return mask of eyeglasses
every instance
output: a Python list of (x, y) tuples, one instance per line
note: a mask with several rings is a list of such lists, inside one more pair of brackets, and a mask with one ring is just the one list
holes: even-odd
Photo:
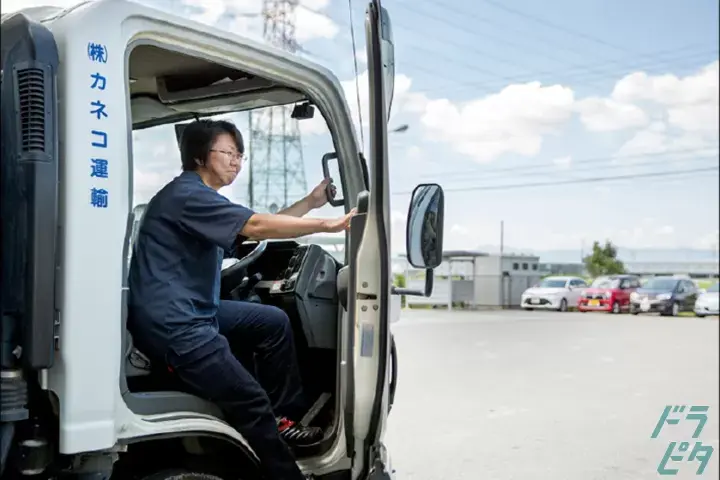
[(220, 153), (228, 157), (239, 161), (243, 161), (245, 157), (243, 153), (238, 152), (234, 151), (228, 151), (215, 149), (211, 149), (210, 151)]

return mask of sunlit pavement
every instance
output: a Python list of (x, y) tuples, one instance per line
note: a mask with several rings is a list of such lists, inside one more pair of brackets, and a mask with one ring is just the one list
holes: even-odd
[[(398, 479), (448, 480), (537, 479), (560, 480), (691, 478), (718, 478), (718, 425), (719, 415), (718, 318), (673, 318), (592, 313), (520, 312), (450, 312), (439, 310), (405, 311), (400, 321), (393, 326), (399, 357), (399, 378), (397, 394), (386, 437)], [(667, 467), (680, 469), (675, 476), (660, 476), (656, 470), (670, 441), (701, 441), (715, 449), (703, 475), (696, 477), (697, 461), (670, 462)], [(676, 425), (666, 425), (657, 439), (650, 438), (665, 405), (709, 405), (709, 418), (698, 439), (691, 438), (697, 423), (689, 420)]]

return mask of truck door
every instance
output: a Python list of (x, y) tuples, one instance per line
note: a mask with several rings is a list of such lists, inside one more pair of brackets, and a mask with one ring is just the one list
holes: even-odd
[(389, 312), (391, 287), (390, 244), (390, 196), (388, 176), (387, 123), (393, 93), (394, 75), (394, 56), (391, 31), (388, 15), (377, 0), (371, 0), (366, 11), (366, 28), (370, 106), (369, 194), (358, 198), (358, 215), (353, 221), (350, 232), (351, 238), (351, 277), (349, 293), (349, 309), (354, 327), (352, 354), (352, 391), (348, 399), (349, 410), (346, 416), (349, 450), (354, 454), (353, 478), (383, 478), (385, 460), (384, 449), (380, 442), (388, 411), (388, 367), (390, 352)]

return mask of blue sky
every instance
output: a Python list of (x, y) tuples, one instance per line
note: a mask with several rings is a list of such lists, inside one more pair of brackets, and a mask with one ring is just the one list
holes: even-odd
[[(718, 3), (708, 0), (554, 1), (505, 0), (445, 1), (440, 8), (432, 0), (384, 0), (393, 21), (396, 49), (396, 95), (391, 125), (410, 125), (406, 133), (392, 134), (390, 145), (394, 251), (402, 251), (404, 218), (411, 188), (419, 182), (438, 181), (446, 190), (446, 248), (468, 248), (499, 243), (499, 223), (504, 219), (506, 244), (527, 249), (577, 248), (606, 238), (626, 247), (690, 247), (718, 249)], [(302, 0), (297, 12), (299, 41), (315, 60), (333, 70), (344, 85), (352, 111), (357, 114), (347, 1)], [(235, 14), (260, 12), (261, 0), (149, 0), (144, 2), (256, 38), (262, 33), (260, 19)], [(308, 188), (320, 177), (320, 157), (330, 147), (329, 135), (316, 125), (303, 124), (303, 150)], [(367, 118), (364, 73), (364, 1), (352, 0), (365, 122)], [(176, 159), (171, 133), (161, 131), (142, 137), (143, 150)], [(176, 174), (177, 163), (143, 169), (147, 194)], [(572, 181), (582, 179), (713, 168), (713, 171), (609, 181)], [(245, 200), (242, 176), (230, 195), (239, 201)], [(2, 11), (12, 10), (27, 0), (5, 0)], [(68, 5), (68, 0), (30, 1), (35, 3)], [(341, 212), (327, 208), (320, 213), (325, 217)], [(243, 116), (237, 122), (246, 129)]]

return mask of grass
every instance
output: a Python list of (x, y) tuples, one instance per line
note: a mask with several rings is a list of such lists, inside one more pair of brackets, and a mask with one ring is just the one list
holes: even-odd
[(696, 281), (699, 287), (700, 288), (707, 289), (718, 281), (717, 279), (697, 279)]

